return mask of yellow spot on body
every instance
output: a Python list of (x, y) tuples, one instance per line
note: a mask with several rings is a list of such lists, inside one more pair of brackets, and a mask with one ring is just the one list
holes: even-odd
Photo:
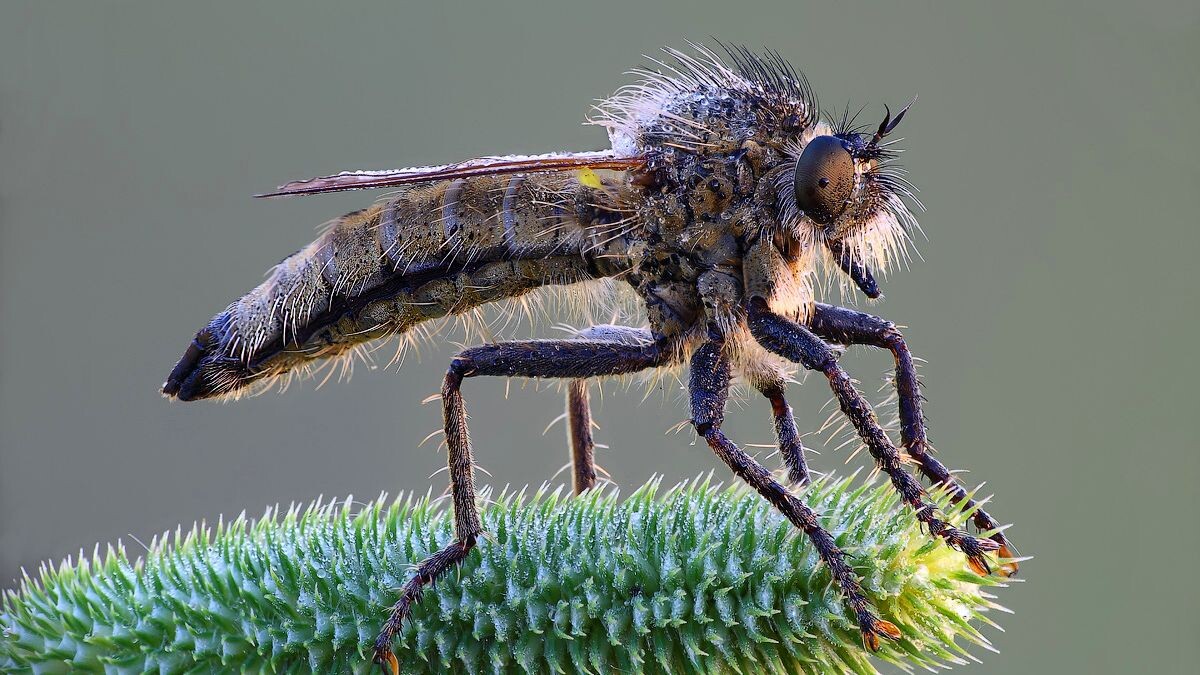
[(582, 185), (589, 188), (596, 189), (602, 188), (602, 182), (598, 175), (591, 169), (586, 167), (578, 171), (578, 182)]

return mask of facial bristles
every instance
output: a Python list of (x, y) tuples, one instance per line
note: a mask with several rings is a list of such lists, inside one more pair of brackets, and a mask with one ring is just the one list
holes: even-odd
[[(907, 267), (911, 259), (912, 234), (920, 230), (917, 220), (906, 203), (906, 199), (921, 207), (914, 195), (915, 190), (900, 174), (898, 169), (875, 160), (855, 161), (855, 187), (851, 204), (843, 215), (828, 225), (821, 225), (808, 218), (796, 205), (794, 181), (794, 164), (790, 162), (780, 169), (774, 180), (781, 223), (804, 247), (814, 249), (822, 260), (821, 271), (826, 286), (837, 285), (845, 292), (853, 285), (831, 252), (829, 241), (836, 240), (842, 255), (849, 257), (849, 262), (884, 276), (897, 267)], [(789, 156), (797, 158), (804, 147), (800, 143), (784, 149)]]

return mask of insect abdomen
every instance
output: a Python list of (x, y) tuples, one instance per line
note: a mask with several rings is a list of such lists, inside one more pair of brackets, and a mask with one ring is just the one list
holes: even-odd
[(499, 299), (515, 297), (546, 284), (572, 283), (609, 274), (587, 251), (592, 228), (613, 217), (607, 210), (597, 219), (595, 204), (607, 200), (607, 192), (582, 186), (570, 175), (517, 175), (461, 179), (405, 189), (395, 197), (339, 219), (315, 241), (278, 264), (265, 282), (219, 313), (199, 334), (164, 385), (164, 394), (186, 400), (233, 394), (254, 382), (286, 373), (312, 360), (338, 355), (355, 344), (406, 331), (423, 321), (465, 311)]

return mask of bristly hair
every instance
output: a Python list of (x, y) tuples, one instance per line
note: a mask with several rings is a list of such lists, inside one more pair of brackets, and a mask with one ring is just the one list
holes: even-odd
[[(206, 383), (219, 394), (212, 398), (225, 403), (274, 391), (281, 393), (298, 382), (315, 381), (318, 389), (330, 381), (345, 382), (352, 377), (356, 364), (361, 363), (370, 370), (393, 368), (398, 369), (410, 352), (418, 357), (422, 346), (437, 343), (449, 343), (464, 348), (470, 343), (512, 338), (521, 335), (532, 339), (537, 337), (537, 330), (551, 318), (562, 321), (575, 321), (589, 325), (606, 321), (638, 325), (646, 324), (644, 312), (631, 288), (612, 279), (575, 280), (571, 279), (546, 280), (546, 284), (527, 293), (416, 324), (402, 327), (379, 324), (363, 330), (364, 334), (383, 331), (382, 335), (363, 342), (334, 345), (320, 349), (297, 352), (308, 356), (308, 360), (288, 365), (287, 369), (247, 375), (247, 371), (235, 368), (216, 370), (206, 375)], [(239, 362), (249, 364), (251, 354), (243, 356), (240, 347), (243, 341), (239, 335), (234, 343)], [(376, 359), (373, 353), (394, 344), (394, 354), (386, 359)], [(232, 318), (224, 317), (227, 329), (236, 334)]]
[[(841, 119), (835, 121), (831, 116), (827, 116), (828, 123), (834, 128), (833, 135), (849, 143), (852, 155), (857, 159), (872, 160), (885, 160), (894, 159), (900, 152), (889, 147), (904, 139), (894, 139), (886, 143), (880, 143), (892, 133), (902, 120), (911, 106), (918, 100), (915, 95), (906, 105), (893, 116), (892, 111), (885, 103), (884, 107), (886, 112), (883, 120), (872, 134), (867, 126), (855, 124), (866, 105), (861, 106), (853, 115), (849, 114), (849, 104), (845, 107)], [(869, 132), (871, 134), (869, 141), (864, 139)]]
[(865, 131), (866, 127), (862, 125), (856, 124), (858, 118), (866, 108), (868, 104), (862, 104), (852, 115), (850, 112), (850, 103), (848, 100), (839, 119), (835, 119), (831, 113), (825, 113), (825, 118), (827, 122), (833, 130), (834, 135), (840, 135), (842, 136), (854, 133), (861, 133)]
[(714, 38), (714, 40), (726, 53), (736, 69), (745, 79), (758, 85), (770, 98), (802, 102), (805, 117), (798, 126), (807, 128), (817, 121), (820, 109), (818, 100), (807, 78), (797, 70), (774, 49), (765, 49), (763, 55), (755, 54), (745, 46), (727, 44)]
[(695, 129), (684, 121), (673, 119), (668, 105), (674, 98), (707, 89), (736, 91), (751, 94), (763, 103), (759, 113), (777, 118), (765, 122), (783, 128), (802, 130), (812, 127), (820, 118), (818, 101), (807, 79), (776, 51), (767, 50), (760, 56), (747, 48), (714, 40), (725, 53), (724, 58), (704, 45), (688, 42), (688, 51), (663, 47), (664, 59), (645, 56), (657, 69), (639, 67), (629, 72), (640, 80), (624, 87), (594, 107), (597, 115), (588, 122), (608, 128), (614, 151), (634, 151), (639, 130), (654, 121), (666, 121), (677, 133), (681, 144), (701, 145)]

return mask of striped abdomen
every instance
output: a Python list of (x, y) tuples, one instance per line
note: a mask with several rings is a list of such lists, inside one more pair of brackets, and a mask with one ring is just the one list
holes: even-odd
[(315, 241), (278, 264), (265, 282), (222, 311), (199, 333), (164, 385), (164, 394), (186, 400), (234, 394), (250, 384), (285, 373), (312, 360), (336, 356), (355, 344), (403, 332), (426, 320), (463, 312), (492, 301), (515, 297), (546, 284), (567, 284), (614, 274), (620, 269), (612, 258), (596, 255), (598, 246), (610, 249), (621, 242), (605, 242), (621, 215), (614, 206), (616, 185), (593, 189), (582, 185), (571, 175), (547, 174), (468, 178), (409, 188), (371, 208), (341, 217)]

